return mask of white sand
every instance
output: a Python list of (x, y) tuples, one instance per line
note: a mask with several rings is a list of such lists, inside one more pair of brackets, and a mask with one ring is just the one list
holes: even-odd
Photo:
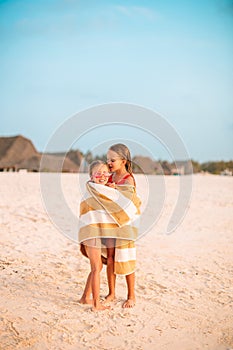
[[(1, 276), (0, 285), (0, 350), (27, 349), (39, 350), (126, 349), (190, 350), (199, 349), (224, 350), (233, 348), (233, 210), (233, 178), (195, 175), (194, 180), (193, 194), (189, 210), (183, 222), (172, 235), (163, 235), (172, 207), (176, 201), (179, 177), (166, 177), (167, 196), (162, 216), (155, 226), (148, 234), (138, 241), (136, 284), (137, 306), (131, 310), (122, 309), (122, 303), (126, 296), (125, 278), (117, 277), (117, 300), (111, 304), (113, 309), (97, 313), (91, 312), (90, 307), (78, 304), (89, 269), (89, 262), (80, 254), (78, 245), (62, 235), (49, 220), (41, 201), (39, 174), (15, 173), (0, 173), (1, 220), (0, 227), (1, 246), (0, 267)], [(64, 174), (62, 178), (65, 195), (74, 213), (77, 209), (79, 198), (76, 175)], [(101, 297), (107, 294), (106, 272), (104, 267), (101, 277)], [(157, 183), (158, 178), (154, 177), (154, 197), (156, 203)], [(62, 212), (58, 210), (57, 215), (62, 217)], [(152, 215), (149, 207), (147, 215)]]

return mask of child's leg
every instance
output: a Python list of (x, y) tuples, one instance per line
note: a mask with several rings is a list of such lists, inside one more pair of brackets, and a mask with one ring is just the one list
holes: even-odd
[[(91, 299), (91, 272), (90, 272), (87, 279), (84, 291), (82, 296), (79, 302), (83, 304), (91, 304), (94, 302)], [(84, 243), (81, 243), (80, 248), (81, 253), (85, 256), (88, 257), (86, 250), (86, 248)], [(88, 244), (88, 242), (93, 244), (94, 242), (94, 240), (89, 240), (85, 243)]]
[(115, 298), (115, 289), (116, 277), (114, 273), (114, 266), (115, 244), (115, 239), (109, 238), (107, 240), (106, 238), (107, 252), (107, 276), (109, 289), (109, 293), (106, 297), (106, 300), (109, 301), (113, 301)]
[(90, 260), (91, 268), (91, 275), (90, 279), (91, 287), (93, 298), (93, 309), (96, 310), (103, 310), (108, 308), (110, 307), (105, 306), (100, 303), (100, 272), (102, 268), (101, 253), (101, 249), (94, 246), (86, 245), (86, 251), (88, 256)]
[(123, 307), (124, 308), (130, 308), (134, 307), (136, 299), (135, 296), (134, 285), (135, 287), (135, 273), (131, 273), (133, 274), (126, 275), (126, 279), (128, 290), (128, 296), (126, 301), (124, 302)]
[(87, 279), (84, 291), (82, 296), (80, 300), (79, 301), (80, 303), (85, 304), (93, 304), (93, 300), (91, 300), (91, 292), (92, 288), (91, 281), (92, 273), (90, 272)]

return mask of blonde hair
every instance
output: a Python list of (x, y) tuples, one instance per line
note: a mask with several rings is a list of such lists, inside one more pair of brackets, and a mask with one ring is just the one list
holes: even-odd
[(100, 160), (94, 160), (89, 166), (89, 175), (92, 176), (93, 169), (98, 165), (101, 166), (99, 165), (103, 165), (107, 166), (107, 165), (104, 161)]
[(120, 144), (115, 144), (110, 147), (109, 150), (111, 150), (117, 153), (122, 160), (126, 160), (125, 168), (128, 173), (132, 174), (132, 164), (131, 155), (129, 150), (127, 146), (119, 143)]

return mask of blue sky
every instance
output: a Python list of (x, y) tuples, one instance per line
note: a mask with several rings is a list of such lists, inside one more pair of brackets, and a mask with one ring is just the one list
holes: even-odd
[[(141, 1), (125, 1), (31, 0), (0, 0), (0, 112), (1, 118), (0, 135), (5, 136), (21, 134), (31, 139), (39, 151), (43, 150), (54, 130), (70, 116), (86, 108), (104, 103), (115, 102), (125, 102), (145, 106), (162, 114), (175, 128), (184, 141), (190, 155), (194, 159), (202, 162), (208, 160), (233, 159), (233, 147), (233, 2), (226, 0), (183, 1), (179, 0)], [(90, 147), (87, 136), (78, 146), (85, 153)], [(165, 156), (159, 147), (155, 157), (160, 158)], [(131, 137), (137, 139), (138, 135), (132, 130)], [(103, 132), (103, 144), (105, 140)]]

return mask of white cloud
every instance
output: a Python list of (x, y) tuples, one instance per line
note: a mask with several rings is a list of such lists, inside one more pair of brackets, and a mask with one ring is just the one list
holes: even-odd
[(131, 16), (131, 12), (130, 12), (128, 7), (120, 5), (116, 5), (118, 6), (114, 6), (115, 9), (125, 15), (130, 16)]
[(148, 19), (152, 20), (156, 18), (157, 16), (157, 15), (152, 9), (144, 7), (134, 6), (132, 8), (134, 12), (135, 13)]
[(139, 6), (129, 6), (117, 5), (113, 7), (119, 12), (129, 17), (133, 17), (138, 16), (143, 17), (150, 20), (153, 20), (158, 17), (157, 13), (153, 10), (151, 8)]

